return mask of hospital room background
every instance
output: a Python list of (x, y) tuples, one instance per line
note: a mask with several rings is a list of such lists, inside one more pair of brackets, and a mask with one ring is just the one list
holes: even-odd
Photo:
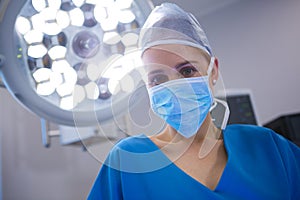
[[(294, 0), (203, 0), (171, 0), (168, 2), (174, 2), (195, 15), (205, 29), (212, 48), (219, 61), (219, 69), (224, 80), (225, 88), (240, 91), (251, 91), (251, 99), (255, 112), (255, 116), (259, 125), (264, 125), (281, 116), (292, 115), (300, 113), (300, 65), (299, 61), (300, 43), (300, 0)], [(59, 137), (53, 137), (49, 148), (44, 147), (42, 140), (40, 118), (19, 104), (2, 84), (0, 90), (0, 200), (31, 200), (38, 199), (47, 200), (60, 199), (64, 200), (85, 199), (102, 164), (80, 145), (62, 145)], [(153, 5), (158, 5), (164, 1), (158, 0), (153, 0)], [(101, 151), (101, 141), (96, 147)], [(4, 4), (5, 0), (0, 0), (0, 6)], [(12, 47), (3, 47), (0, 43), (0, 49)], [(148, 105), (138, 105), (147, 107)]]

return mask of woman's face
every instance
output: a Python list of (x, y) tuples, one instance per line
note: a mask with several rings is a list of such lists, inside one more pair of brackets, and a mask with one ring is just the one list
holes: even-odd
[(148, 49), (145, 51), (142, 57), (146, 70), (147, 74), (148, 87), (152, 87), (168, 81), (176, 79), (183, 78), (197, 77), (207, 75), (207, 71), (210, 61), (210, 57), (200, 49), (188, 46), (183, 45), (171, 44), (166, 45), (158, 45)]

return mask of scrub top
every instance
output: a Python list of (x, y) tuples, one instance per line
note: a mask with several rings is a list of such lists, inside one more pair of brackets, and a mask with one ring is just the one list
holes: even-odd
[(270, 199), (275, 200), (300, 199), (300, 149), (295, 145), (269, 129), (261, 127), (249, 125), (229, 125), (223, 132), (223, 137), (226, 151), (228, 155), (228, 160), (222, 175), (218, 184), (214, 190), (208, 188), (184, 172), (169, 160), (165, 154), (149, 139), (145, 135), (141, 135), (124, 139), (116, 145), (109, 154), (105, 163), (104, 163), (88, 197), (89, 200), (95, 199), (106, 200), (117, 200), (121, 199), (128, 200), (160, 200), (207, 199), (211, 200), (218, 199), (224, 199), (233, 200), (237, 199), (262, 200)]

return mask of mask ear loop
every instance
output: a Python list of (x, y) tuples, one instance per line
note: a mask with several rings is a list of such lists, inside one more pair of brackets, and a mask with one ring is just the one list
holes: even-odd
[[(207, 156), (209, 155), (209, 154), (217, 144), (220, 141), (221, 133), (222, 135), (221, 130), (224, 130), (226, 126), (228, 120), (229, 114), (229, 109), (227, 103), (224, 101), (219, 100), (215, 98), (213, 98), (213, 103), (210, 109), (210, 112), (217, 107), (218, 104), (220, 104), (224, 106), (225, 107), (225, 111), (222, 122), (221, 127), (215, 127), (214, 125), (210, 124), (208, 128), (207, 133), (203, 142), (201, 146), (199, 151), (198, 156), (199, 159), (203, 159)], [(211, 74), (214, 64), (215, 57), (211, 57), (210, 63), (207, 71), (208, 77)]]
[[(229, 118), (230, 111), (227, 102), (219, 99), (214, 98), (214, 103), (211, 110), (210, 111), (216, 108), (217, 104), (222, 105), (225, 109), (222, 122), (219, 128), (214, 125), (210, 124), (206, 135), (204, 140), (200, 148), (198, 155), (199, 159), (203, 159), (204, 158), (212, 151), (214, 147), (220, 140), (222, 132), (220, 131), (225, 129)], [(214, 134), (210, 135), (209, 132), (209, 131), (213, 131)]]
[(229, 117), (230, 112), (228, 104), (226, 101), (219, 99), (215, 99), (216, 103), (217, 104), (221, 104), (225, 109), (223, 118), (222, 122), (220, 126), (220, 129), (224, 130), (226, 128)]
[[(214, 97), (213, 96), (213, 101), (212, 105), (210, 109), (210, 112), (216, 108), (218, 104), (223, 106), (225, 109), (225, 111), (222, 122), (219, 128), (222, 130), (224, 130), (227, 124), (229, 117), (230, 112), (229, 107), (226, 101), (221, 100)], [(208, 76), (210, 76), (211, 73), (214, 65), (215, 57), (211, 57), (210, 63), (207, 71)]]

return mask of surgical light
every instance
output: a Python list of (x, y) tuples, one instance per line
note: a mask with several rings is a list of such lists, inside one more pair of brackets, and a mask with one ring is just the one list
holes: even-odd
[[(139, 54), (131, 55), (130, 49), (137, 46), (138, 33), (137, 29), (142, 26), (147, 16), (153, 7), (151, 2), (147, 0), (21, 0), (19, 1), (10, 1), (3, 13), (3, 17), (0, 21), (0, 59), (0, 64), (1, 77), (9, 92), (22, 104), (30, 110), (45, 119), (60, 124), (70, 126), (87, 126), (94, 125), (99, 121), (111, 119), (117, 109), (120, 113), (127, 105), (122, 102), (139, 83), (135, 78), (129, 75), (135, 66), (141, 65), (137, 60)], [(114, 100), (114, 113), (112, 111), (112, 96)]]
[(40, 43), (43, 41), (43, 33), (37, 30), (30, 30), (32, 31), (28, 31), (24, 36), (24, 38), (27, 43), (27, 44)]
[(125, 11), (120, 11), (119, 16), (119, 22), (124, 23), (130, 23), (134, 21), (135, 19), (135, 15), (130, 11), (132, 10), (123, 10)]
[(76, 26), (82, 26), (84, 22), (84, 15), (82, 11), (78, 8), (76, 8), (70, 11), (69, 12), (70, 19), (71, 21), (71, 25)]
[(67, 48), (63, 46), (56, 46), (52, 47), (51, 49), (49, 49), (48, 53), (50, 57), (52, 60), (63, 59), (65, 56), (67, 52)]
[(70, 18), (67, 12), (65, 11), (60, 10), (57, 12), (56, 19), (57, 23), (60, 28), (62, 29), (67, 28), (70, 24)]
[(21, 16), (17, 18), (16, 23), (16, 28), (19, 33), (24, 35), (25, 34), (31, 30), (31, 23), (27, 18), (23, 17), (22, 17)]
[(46, 47), (44, 45), (40, 44), (34, 44), (36, 45), (32, 45), (28, 46), (28, 48), (27, 55), (33, 58), (40, 58), (44, 56), (45, 54), (46, 56), (47, 51)]

